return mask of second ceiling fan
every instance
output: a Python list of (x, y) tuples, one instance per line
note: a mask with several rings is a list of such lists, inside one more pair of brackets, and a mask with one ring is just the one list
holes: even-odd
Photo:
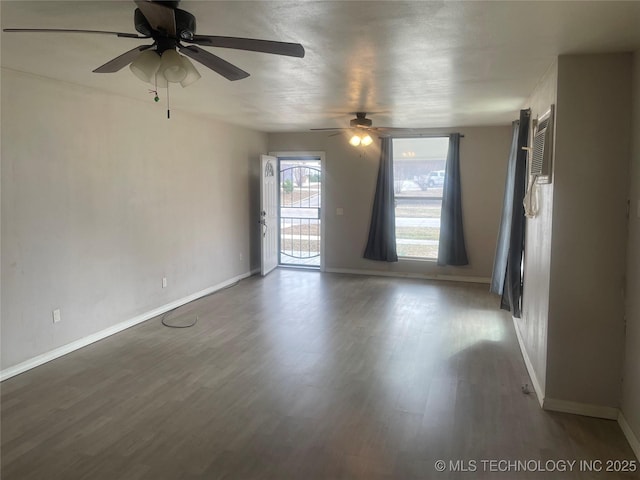
[(354, 146), (362, 145), (365, 146), (372, 144), (373, 140), (369, 132), (388, 132), (386, 133), (414, 131), (413, 129), (390, 127), (373, 127), (372, 119), (366, 118), (367, 112), (352, 112), (357, 116), (350, 120), (350, 127), (339, 127), (317, 128), (312, 128), (311, 131), (350, 131), (354, 134), (349, 138), (349, 143)]

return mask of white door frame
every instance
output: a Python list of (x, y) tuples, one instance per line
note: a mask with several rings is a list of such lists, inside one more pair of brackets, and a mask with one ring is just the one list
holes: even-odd
[(326, 189), (326, 181), (327, 177), (326, 173), (325, 156), (325, 151), (278, 151), (276, 152), (269, 152), (269, 155), (278, 158), (278, 172), (279, 170), (279, 162), (280, 158), (311, 157), (315, 157), (320, 159), (321, 167), (321, 193), (320, 216), (321, 227), (320, 232), (321, 239), (320, 244), (320, 271), (325, 272), (325, 211), (326, 197), (325, 193)]

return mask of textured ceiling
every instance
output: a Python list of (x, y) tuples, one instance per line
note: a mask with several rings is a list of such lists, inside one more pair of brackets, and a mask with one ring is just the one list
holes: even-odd
[[(319, 2), (294, 1), (224, 2), (183, 0), (179, 7), (196, 15), (198, 34), (238, 36), (302, 43), (307, 55), (302, 59), (216, 48), (204, 47), (252, 74), (248, 79), (231, 82), (196, 63), (202, 79), (187, 88), (171, 87), (171, 109), (182, 109), (267, 132), (304, 131), (310, 128), (346, 126), (354, 111), (368, 111), (376, 126), (425, 128), (505, 124), (514, 119), (525, 100), (557, 55), (640, 50), (640, 2), (560, 2), (342, 1)], [(98, 35), (37, 33), (2, 33), (2, 67), (96, 88), (143, 101), (153, 102), (149, 89), (126, 68), (114, 74), (95, 74), (90, 71), (121, 53), (147, 41)], [(108, 30), (133, 32), (133, 1), (34, 1), (1, 1), (2, 28), (62, 28)]]

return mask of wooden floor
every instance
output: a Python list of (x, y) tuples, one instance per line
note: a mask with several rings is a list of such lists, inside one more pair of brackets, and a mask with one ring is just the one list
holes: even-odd
[[(574, 479), (638, 478), (638, 474), (613, 474), (574, 472), (494, 472), (487, 460), (569, 461), (635, 459), (616, 422), (541, 411), (534, 394), (522, 394), (521, 385), (529, 382), (509, 315), (496, 309), (498, 300), (487, 293), (487, 286), (332, 274), (278, 269), (265, 279), (256, 276), (181, 309), (180, 314), (192, 313), (200, 318), (193, 328), (169, 329), (156, 318), (2, 383), (2, 480), (265, 479)], [(435, 461), (445, 460), (445, 472), (436, 472)], [(475, 473), (450, 471), (458, 460), (457, 468), (476, 469)]]

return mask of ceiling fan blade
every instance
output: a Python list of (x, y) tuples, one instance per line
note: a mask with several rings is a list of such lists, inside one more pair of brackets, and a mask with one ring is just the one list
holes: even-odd
[(49, 29), (47, 28), (37, 29), (11, 28), (7, 28), (2, 30), (5, 32), (16, 32), (39, 33), (76, 33), (99, 34), (114, 35), (119, 37), (132, 38), (138, 38), (143, 39), (148, 37), (130, 33), (109, 31), (90, 30), (68, 29)]
[(148, 0), (135, 0), (136, 4), (153, 29), (167, 34), (172, 37), (175, 37), (176, 33), (175, 11), (171, 8), (161, 3)]
[(400, 132), (409, 133), (417, 131), (415, 130), (417, 129), (406, 127), (370, 127), (369, 130), (381, 132)]
[(301, 58), (305, 56), (305, 51), (302, 44), (255, 39), (234, 37), (217, 36), (199, 35), (195, 35), (189, 42), (207, 46), (236, 49), (266, 53), (296, 57)]
[(126, 52), (119, 56), (113, 59), (101, 66), (92, 71), (95, 73), (113, 73), (118, 71), (129, 64), (143, 51), (149, 49), (154, 45), (143, 45), (135, 48)]
[(195, 46), (187, 46), (177, 45), (181, 53), (197, 61), (228, 79), (232, 81), (239, 80), (248, 77), (250, 74), (221, 58)]

